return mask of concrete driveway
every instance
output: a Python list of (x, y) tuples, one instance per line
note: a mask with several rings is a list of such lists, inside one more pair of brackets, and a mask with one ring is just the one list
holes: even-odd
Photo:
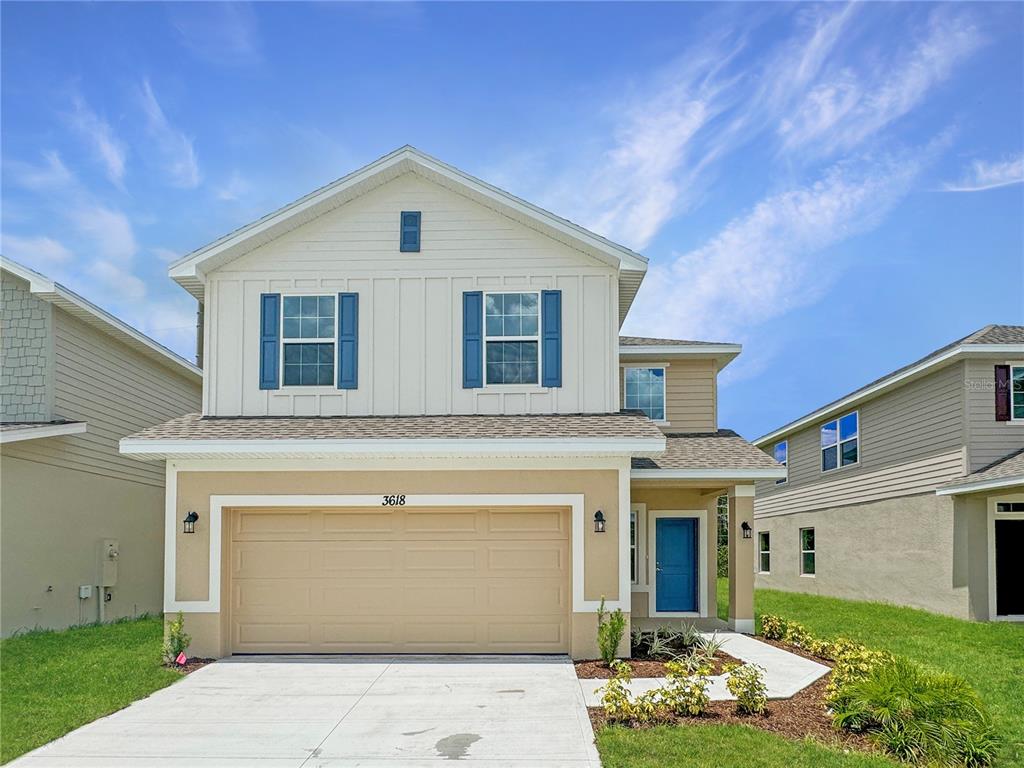
[(549, 768), (600, 765), (573, 665), (565, 657), (277, 657), (233, 657), (202, 668), (170, 687), (26, 755), (11, 766), (100, 767), (240, 766), (306, 768), (423, 766), (457, 760), (473, 765)]

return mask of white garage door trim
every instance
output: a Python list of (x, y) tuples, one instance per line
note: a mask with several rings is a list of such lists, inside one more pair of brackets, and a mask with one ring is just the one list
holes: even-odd
[[(165, 612), (219, 613), (221, 609), (221, 570), (222, 512), (225, 507), (288, 507), (323, 506), (338, 507), (383, 506), (383, 495), (214, 495), (210, 497), (209, 534), (210, 548), (209, 599), (201, 601), (180, 601), (176, 599), (176, 552), (177, 516), (174, 511), (172, 485), (168, 484), (168, 510), (165, 534)], [(601, 601), (584, 600), (584, 494), (412, 494), (405, 496), (405, 507), (453, 506), (567, 506), (572, 508), (572, 574), (573, 612), (595, 612)], [(606, 601), (605, 609), (630, 611), (628, 554), (629, 532), (629, 504), (620, 510), (619, 532), (620, 536), (620, 595), (626, 595), (626, 600)], [(624, 548), (627, 554), (623, 564), (621, 553)], [(622, 589), (623, 578), (627, 587)]]

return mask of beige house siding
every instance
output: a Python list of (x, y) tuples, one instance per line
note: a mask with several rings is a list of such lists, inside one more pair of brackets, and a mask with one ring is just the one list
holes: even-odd
[(0, 275), (0, 412), (0, 418), (6, 421), (47, 421), (51, 419), (53, 394), (49, 372), (52, 368), (52, 310), (48, 303), (30, 293), (28, 283), (3, 271)]
[(26, 441), (5, 447), (5, 453), (38, 462), (161, 487), (164, 483), (163, 467), (158, 463), (145, 463), (119, 454), (118, 441), (124, 436), (183, 414), (197, 411), (201, 404), (199, 383), (133, 350), (59, 309), (54, 308), (54, 417), (87, 422), (87, 432), (70, 438)]
[[(938, 484), (964, 473), (964, 461), (962, 421), (964, 382), (964, 363), (956, 363), (859, 405), (860, 464), (823, 473), (820, 468), (820, 425), (831, 419), (823, 419), (811, 426), (788, 436), (789, 477), (786, 483), (776, 485), (773, 480), (757, 482), (756, 512), (758, 516), (788, 514), (828, 507), (854, 504), (933, 491)], [(769, 453), (773, 444), (764, 446)]]
[(620, 359), (619, 406), (624, 406), (624, 370), (630, 367), (665, 367), (665, 412), (667, 424), (662, 426), (666, 432), (711, 432), (717, 430), (717, 362), (712, 358), (671, 358), (667, 356), (631, 356)]
[[(210, 273), (205, 298), (207, 376), (203, 412), (214, 415), (379, 415), (609, 412), (618, 403), (618, 270), (417, 175), (405, 174)], [(562, 290), (563, 386), (555, 389), (524, 385), (463, 389), (462, 384), (462, 295), (463, 291)], [(262, 292), (334, 294), (342, 291), (359, 293), (359, 388), (348, 392), (330, 387), (283, 388), (271, 391), (259, 389), (259, 299)], [(422, 247), (419, 253), (399, 253), (399, 211), (422, 210)]]
[(994, 359), (969, 359), (966, 363), (965, 395), (966, 399), (967, 441), (969, 464), (966, 472), (973, 472), (1000, 459), (1024, 446), (1024, 421), (997, 422), (995, 418), (994, 365), (1013, 362), (1024, 363), (1021, 359), (1008, 360)]

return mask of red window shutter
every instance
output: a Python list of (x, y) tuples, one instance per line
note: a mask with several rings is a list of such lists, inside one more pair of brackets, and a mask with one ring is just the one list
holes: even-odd
[(1011, 401), (1010, 384), (1010, 366), (1006, 365), (995, 365), (995, 417), (996, 421), (1010, 421), (1010, 405)]

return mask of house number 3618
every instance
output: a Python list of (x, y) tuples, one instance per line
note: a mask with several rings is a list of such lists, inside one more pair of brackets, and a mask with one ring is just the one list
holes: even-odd
[(382, 506), (403, 506), (406, 502), (406, 495), (384, 495), (382, 498)]

